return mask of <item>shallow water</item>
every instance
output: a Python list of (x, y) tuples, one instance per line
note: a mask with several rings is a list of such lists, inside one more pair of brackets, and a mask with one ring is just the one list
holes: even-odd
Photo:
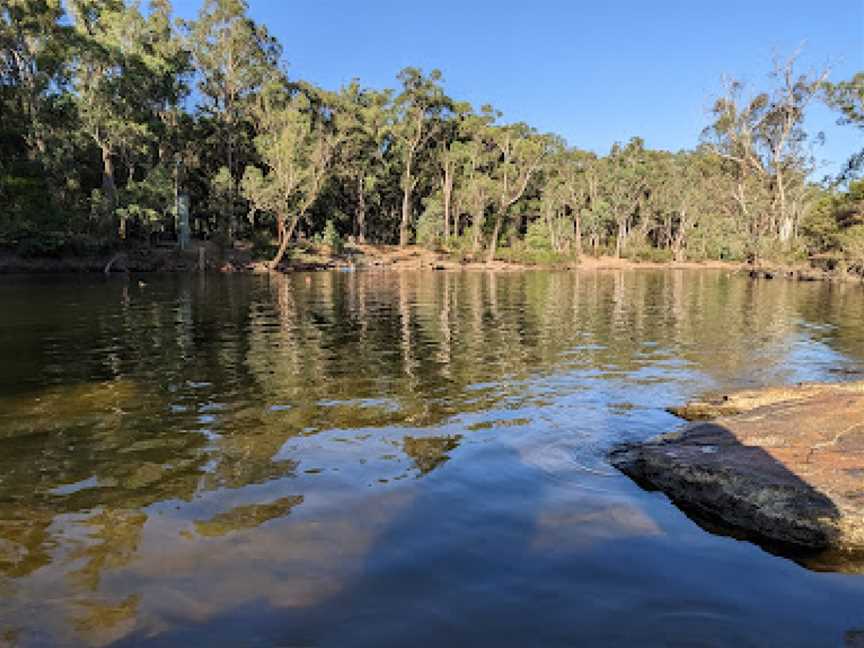
[(269, 277), (145, 277), (146, 286), (120, 278), (1, 278), (0, 295), (0, 645), (432, 645), (840, 645), (864, 627), (864, 575), (815, 572), (746, 542), (705, 532), (658, 493), (646, 493), (608, 465), (605, 453), (618, 442), (642, 439), (680, 424), (663, 409), (706, 391), (808, 380), (848, 380), (864, 369), (864, 290), (859, 286), (752, 281), (720, 271), (595, 272), (591, 273), (326, 273)]

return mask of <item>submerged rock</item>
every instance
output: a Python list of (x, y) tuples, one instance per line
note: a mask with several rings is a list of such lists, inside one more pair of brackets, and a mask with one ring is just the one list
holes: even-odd
[(864, 382), (833, 385), (807, 384), (789, 388), (746, 391), (690, 404), (672, 411), (695, 422), (680, 430), (637, 444), (614, 449), (610, 459), (615, 466), (642, 485), (663, 491), (680, 507), (697, 518), (720, 524), (754, 539), (815, 550), (829, 550), (846, 554), (864, 552)]

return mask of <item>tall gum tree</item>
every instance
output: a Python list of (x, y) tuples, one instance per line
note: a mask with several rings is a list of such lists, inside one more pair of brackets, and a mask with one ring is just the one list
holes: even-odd
[(197, 19), (188, 25), (190, 45), (199, 79), (200, 111), (215, 121), (223, 149), (224, 169), (214, 175), (211, 184), (217, 183), (225, 197), (222, 218), (229, 242), (233, 241), (237, 227), (236, 188), (242, 162), (239, 150), (246, 136), (251, 102), (278, 65), (281, 57), (281, 47), (262, 25), (256, 24), (248, 15), (248, 6), (245, 0), (205, 0)]
[(154, 41), (148, 31), (148, 23), (136, 4), (127, 4), (121, 0), (70, 0), (69, 4), (74, 34), (74, 56), (72, 66), (78, 116), (82, 129), (98, 147), (102, 162), (102, 191), (107, 203), (107, 213), (113, 222), (118, 205), (117, 164), (119, 157), (126, 161), (127, 176), (133, 174), (133, 158), (144, 154), (154, 139), (153, 105), (161, 102), (163, 88), (159, 81), (165, 61), (153, 47)]
[(391, 143), (391, 128), (389, 110), (391, 91), (377, 91), (361, 88), (356, 80), (340, 91), (336, 103), (336, 126), (341, 138), (335, 172), (348, 187), (354, 198), (352, 225), (352, 232), (357, 241), (362, 244), (366, 242), (368, 233), (369, 195), (381, 181)]
[(60, 0), (8, 0), (0, 5), (0, 86), (14, 89), (14, 102), (19, 116), (24, 122), (23, 136), (28, 146), (31, 159), (46, 154), (46, 134), (45, 113), (49, 97), (66, 89), (65, 71), (68, 54), (68, 27), (60, 23), (65, 14)]
[[(714, 121), (703, 134), (703, 139), (715, 153), (733, 163), (737, 179), (734, 196), (744, 218), (749, 224), (755, 258), (760, 256), (764, 240), (776, 240), (787, 249), (796, 235), (801, 207), (798, 203), (805, 193), (807, 177), (814, 168), (813, 154), (808, 147), (809, 139), (804, 124), (806, 109), (822, 90), (829, 71), (811, 74), (798, 74), (795, 69), (796, 60), (794, 56), (784, 61), (776, 61), (771, 76), (776, 85), (771, 91), (759, 93), (750, 98), (744, 96), (744, 85), (734, 80), (726, 81), (726, 94), (716, 100), (712, 109)], [(767, 203), (767, 210), (760, 203)]]
[(271, 213), (275, 216), (280, 234), (280, 246), (270, 265), (275, 269), (283, 258), (297, 225), (316, 201), (325, 182), (337, 143), (336, 137), (317, 103), (309, 98), (306, 93), (292, 93), (280, 77), (269, 83), (256, 102), (255, 121), (258, 134), (253, 143), (266, 166), (265, 170), (251, 165), (245, 169), (241, 184), (242, 193), (255, 210)]
[[(860, 130), (864, 130), (864, 72), (858, 72), (849, 80), (836, 83), (824, 82), (825, 101), (828, 105), (842, 114), (838, 121), (840, 125), (851, 125)], [(864, 148), (851, 156), (838, 178), (841, 182), (851, 179), (864, 168)]]
[(542, 136), (537, 135), (533, 129), (524, 123), (493, 127), (491, 131), (491, 137), (500, 159), (492, 176), (495, 184), (496, 206), (495, 219), (487, 254), (487, 263), (494, 261), (498, 242), (502, 228), (509, 216), (509, 210), (524, 194), (533, 176), (540, 168), (549, 146), (548, 140)]
[(402, 161), (402, 173), (401, 178), (402, 202), (399, 232), (399, 245), (403, 247), (409, 244), (410, 237), (410, 228), (413, 221), (414, 193), (420, 177), (417, 171), (418, 160), (420, 156), (440, 132), (449, 111), (451, 102), (444, 93), (440, 83), (443, 74), (438, 70), (432, 70), (426, 77), (420, 69), (410, 67), (404, 69), (399, 73), (398, 78), (402, 85), (402, 92), (396, 97), (394, 106), (396, 114), (393, 132), (401, 153)]

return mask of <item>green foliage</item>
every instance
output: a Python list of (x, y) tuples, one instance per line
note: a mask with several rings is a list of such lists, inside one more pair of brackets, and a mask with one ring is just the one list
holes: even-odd
[(843, 232), (839, 239), (840, 246), (843, 254), (849, 266), (858, 272), (864, 274), (864, 225), (856, 225)]
[(262, 229), (258, 229), (253, 233), (252, 242), (252, 257), (256, 260), (268, 260), (273, 258), (278, 246), (274, 245), (270, 232)]
[(578, 258), (571, 254), (558, 252), (548, 249), (530, 248), (522, 241), (515, 241), (512, 245), (498, 248), (494, 259), (525, 265), (562, 266), (569, 266), (578, 263)]
[[(605, 156), (583, 151), (526, 124), (506, 122), (492, 106), (473, 107), (446, 95), (440, 72), (407, 67), (397, 75), (397, 90), (371, 90), (355, 80), (334, 93), (285, 75), (280, 44), (250, 17), (246, 0), (204, 0), (196, 20), (175, 22), (168, 0), (152, 0), (145, 9), (131, 0), (9, 0), (0, 7), (0, 244), (32, 256), (94, 249), (93, 241), (138, 243), (173, 233), (175, 191), (190, 195), (195, 234), (226, 245), (248, 236), (257, 257), (286, 254), (295, 237), (318, 233), (317, 239), (337, 252), (343, 234), (365, 241), (444, 247), (465, 258), (510, 258), (528, 263), (566, 263), (580, 254), (614, 254), (655, 261), (693, 259), (799, 259), (821, 253), (844, 255), (852, 268), (858, 264), (864, 183), (849, 182), (847, 191), (811, 183), (814, 161), (805, 124), (807, 106), (819, 98), (835, 109), (844, 124), (862, 127), (862, 74), (832, 85), (821, 76), (797, 74), (792, 60), (778, 66), (765, 86), (748, 93), (735, 81), (713, 106), (713, 119), (698, 149), (674, 153), (649, 149), (639, 137), (613, 146)], [(198, 85), (193, 109), (186, 108), (194, 79)], [(281, 236), (281, 245), (274, 251), (273, 234)]]
[(539, 251), (547, 252), (552, 250), (548, 226), (543, 220), (537, 219), (529, 224), (525, 238), (525, 246), (527, 250), (540, 252)]
[(416, 240), (417, 244), (430, 249), (435, 249), (442, 245), (444, 241), (443, 208), (440, 199), (440, 195), (436, 195), (434, 199), (430, 199), (427, 203), (426, 208), (418, 220), (416, 228)]
[[(839, 111), (841, 115), (838, 123), (851, 125), (859, 129), (864, 129), (864, 72), (858, 72), (850, 80), (838, 83), (826, 83), (824, 86), (827, 102), (832, 107)], [(840, 180), (847, 180), (860, 174), (864, 166), (864, 148), (851, 156), (840, 176)]]
[(321, 238), (322, 243), (330, 249), (331, 253), (337, 255), (342, 253), (344, 247), (344, 243), (336, 228), (333, 220), (328, 220), (325, 225)]
[(629, 258), (644, 262), (659, 263), (667, 263), (673, 261), (673, 255), (671, 249), (656, 248), (646, 245), (642, 245), (629, 250), (628, 257)]
[(169, 171), (162, 166), (157, 166), (141, 181), (129, 181), (120, 193), (119, 205), (115, 212), (121, 223), (121, 228), (126, 238), (131, 232), (145, 237), (156, 231), (161, 231), (169, 220), (173, 219), (175, 208), (175, 187)]
[(20, 239), (17, 246), (17, 251), (23, 258), (55, 258), (62, 255), (65, 245), (65, 236), (63, 232), (51, 231), (43, 231), (37, 235), (25, 236)]

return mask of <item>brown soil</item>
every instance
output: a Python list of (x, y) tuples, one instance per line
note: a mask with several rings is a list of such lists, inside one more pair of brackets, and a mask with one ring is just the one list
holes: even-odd
[[(457, 259), (443, 251), (433, 251), (417, 246), (400, 247), (388, 245), (350, 244), (338, 255), (331, 254), (329, 250), (308, 245), (296, 245), (277, 269), (282, 272), (323, 270), (339, 268), (386, 270), (491, 271), (498, 272), (549, 269), (590, 271), (660, 269), (718, 269), (764, 279), (785, 278), (800, 280), (861, 280), (853, 275), (840, 276), (807, 266), (753, 266), (742, 263), (718, 261), (657, 263), (602, 256), (597, 258), (584, 256), (577, 260), (553, 265), (530, 265), (498, 260), (491, 263)], [(111, 272), (185, 272), (199, 270), (199, 253), (203, 248), (205, 271), (264, 273), (271, 271), (268, 261), (254, 258), (250, 243), (238, 242), (233, 248), (223, 249), (211, 242), (194, 241), (188, 250), (182, 252), (172, 248), (142, 247), (116, 253), (89, 257), (64, 256), (57, 258), (25, 258), (8, 251), (0, 250), (0, 274), (17, 273), (67, 273), (102, 272), (112, 259)]]

